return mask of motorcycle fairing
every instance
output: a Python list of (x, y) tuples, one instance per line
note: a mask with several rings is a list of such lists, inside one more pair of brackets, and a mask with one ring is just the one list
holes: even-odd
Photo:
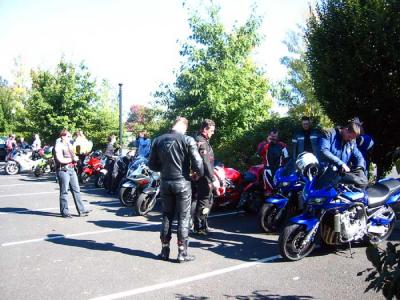
[(279, 194), (275, 194), (275, 195), (268, 197), (265, 199), (265, 203), (268, 203), (276, 205), (278, 208), (282, 208), (286, 206), (289, 200), (289, 199)]
[(290, 222), (296, 224), (304, 225), (306, 226), (306, 230), (309, 231), (319, 222), (319, 219), (307, 213), (303, 213), (290, 219)]

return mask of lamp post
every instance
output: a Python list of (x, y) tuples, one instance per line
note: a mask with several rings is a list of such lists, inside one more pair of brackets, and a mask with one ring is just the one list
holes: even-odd
[(119, 102), (119, 133), (120, 151), (119, 149), (120, 155), (122, 155), (122, 148), (123, 144), (122, 135), (122, 85), (124, 84), (120, 83), (119, 84), (119, 96), (118, 94)]

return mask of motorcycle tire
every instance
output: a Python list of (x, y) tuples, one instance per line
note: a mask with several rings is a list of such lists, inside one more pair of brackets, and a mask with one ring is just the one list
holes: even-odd
[(308, 233), (303, 225), (295, 224), (290, 224), (284, 228), (279, 237), (278, 243), (280, 254), (284, 259), (291, 261), (295, 261), (300, 260), (307, 256), (312, 252), (315, 247), (315, 240), (311, 240), (308, 244), (302, 246), (303, 239)]
[[(373, 245), (377, 245), (381, 243), (382, 242), (386, 241), (393, 231), (395, 227), (396, 221), (396, 217), (395, 215), (389, 226), (389, 228), (387, 232), (382, 236), (379, 236), (375, 234), (371, 236), (371, 235), (366, 236), (366, 240), (367, 244)], [(394, 213), (393, 209), (391, 207), (387, 207), (388, 211), (388, 213)]]
[(34, 175), (37, 177), (39, 177), (43, 175), (44, 173), (42, 167), (36, 167), (34, 171)]
[[(259, 214), (258, 215), (258, 222), (261, 230), (266, 233), (277, 232), (281, 229), (285, 222), (286, 218), (286, 209), (284, 208), (278, 208), (276, 205), (268, 203), (264, 203), (260, 210)], [(277, 220), (277, 217), (278, 213), (280, 213), (280, 215)]]
[(141, 193), (138, 197), (135, 203), (135, 210), (137, 214), (143, 216), (145, 215), (153, 209), (156, 203), (156, 195), (155, 193), (151, 193), (145, 194), (146, 193)]
[(79, 179), (81, 184), (87, 184), (89, 182), (90, 178), (90, 176), (86, 173), (84, 172), (80, 174)]
[(258, 193), (252, 190), (250, 190), (242, 193), (241, 197), (245, 197), (244, 201), (243, 199), (239, 200), (243, 203), (243, 208), (246, 213), (253, 214), (257, 213), (259, 211), (261, 204), (261, 198), (258, 194)]
[(104, 188), (104, 182), (105, 176), (102, 172), (99, 176), (98, 175), (95, 181), (95, 186), (98, 188)]
[(129, 207), (133, 207), (135, 202), (136, 202), (136, 191), (133, 191), (132, 193), (132, 188), (122, 187), (121, 187), (119, 191), (119, 199), (122, 206)]
[(8, 161), (5, 167), (5, 172), (9, 175), (15, 175), (19, 173), (20, 169), (19, 165), (16, 162), (12, 161)]

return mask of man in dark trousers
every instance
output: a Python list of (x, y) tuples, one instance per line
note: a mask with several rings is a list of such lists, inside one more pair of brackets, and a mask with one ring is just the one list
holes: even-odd
[(162, 246), (160, 257), (164, 260), (169, 260), (172, 223), (176, 211), (178, 220), (178, 227), (177, 231), (178, 239), (178, 254), (177, 261), (180, 263), (194, 260), (194, 256), (190, 256), (187, 252), (188, 244), (188, 237), (192, 191), (191, 190), (191, 180), (190, 173), (191, 169), (200, 176), (204, 175), (203, 161), (198, 151), (195, 140), (191, 137), (185, 135), (188, 125), (188, 120), (182, 117), (178, 117), (173, 124), (171, 132), (158, 137), (154, 140), (151, 151), (149, 161), (149, 168), (153, 170), (161, 172), (161, 185), (160, 190), (161, 194), (163, 218), (160, 235)]
[(212, 193), (213, 189), (213, 184), (216, 179), (214, 175), (214, 153), (209, 141), (215, 131), (215, 123), (209, 119), (205, 119), (202, 124), (198, 134), (195, 139), (201, 156), (203, 160), (204, 170), (204, 176), (200, 177), (197, 182), (197, 197), (195, 213), (193, 217), (194, 227), (194, 233), (201, 235), (207, 235), (209, 231), (207, 220), (210, 209), (211, 209), (213, 197)]

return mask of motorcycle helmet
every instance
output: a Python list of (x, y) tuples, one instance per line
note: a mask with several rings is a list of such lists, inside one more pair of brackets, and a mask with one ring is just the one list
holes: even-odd
[(315, 155), (309, 152), (303, 152), (298, 155), (296, 162), (296, 166), (301, 173), (305, 176), (306, 176), (310, 173), (308, 172), (314, 173), (318, 171), (319, 162)]
[(101, 157), (102, 155), (102, 151), (101, 150), (97, 150), (93, 152), (92, 156), (95, 157)]

